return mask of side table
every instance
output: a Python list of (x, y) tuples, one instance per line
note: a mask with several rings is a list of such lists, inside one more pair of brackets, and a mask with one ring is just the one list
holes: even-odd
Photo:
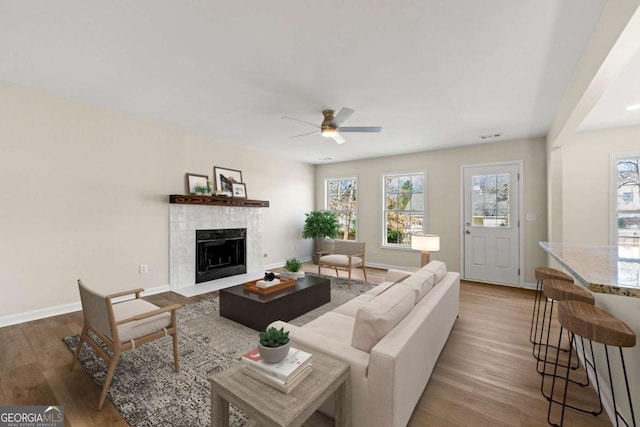
[(350, 369), (347, 363), (321, 353), (297, 345), (295, 346), (313, 354), (312, 372), (287, 395), (242, 373), (240, 363), (210, 378), (211, 390), (211, 426), (229, 427), (229, 403), (233, 403), (261, 426), (301, 426), (335, 391), (335, 426), (351, 426), (351, 406)]

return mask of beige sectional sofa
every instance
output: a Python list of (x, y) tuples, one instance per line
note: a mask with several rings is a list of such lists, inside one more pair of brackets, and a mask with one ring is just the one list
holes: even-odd
[[(459, 273), (447, 272), (443, 262), (434, 261), (414, 273), (389, 269), (383, 283), (300, 328), (279, 320), (270, 326), (289, 330), (293, 346), (299, 344), (324, 352), (349, 363), (351, 368), (351, 382), (353, 425), (367, 427), (377, 426), (386, 427), (405, 426), (426, 386), (438, 358), (458, 315), (459, 305)], [(322, 408), (323, 412), (332, 413), (332, 402), (328, 401)]]

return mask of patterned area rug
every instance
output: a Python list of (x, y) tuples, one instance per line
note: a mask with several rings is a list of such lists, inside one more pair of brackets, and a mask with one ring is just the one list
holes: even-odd
[[(210, 426), (210, 398), (209, 377), (237, 363), (241, 356), (256, 346), (258, 332), (219, 316), (219, 302), (217, 296), (214, 299), (186, 305), (178, 310), (179, 346), (181, 371), (176, 373), (173, 368), (173, 353), (172, 340), (168, 338), (153, 341), (133, 350), (126, 351), (121, 356), (111, 384), (108, 396), (127, 422), (133, 426)], [(291, 323), (300, 326), (327, 312), (369, 289), (374, 286), (357, 281), (352, 281), (352, 287), (348, 290), (346, 278), (331, 278), (331, 302), (295, 319)], [(80, 363), (100, 387), (104, 382), (108, 365), (85, 343), (80, 354)], [(247, 421), (246, 416), (239, 410), (231, 405), (230, 416), (230, 425), (236, 427), (244, 425)], [(63, 339), (71, 351), (75, 351), (79, 335)]]

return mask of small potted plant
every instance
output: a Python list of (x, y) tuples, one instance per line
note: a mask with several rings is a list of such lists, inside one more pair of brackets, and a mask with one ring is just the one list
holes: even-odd
[(298, 259), (294, 257), (287, 260), (285, 264), (285, 271), (283, 275), (289, 278), (295, 279), (304, 277), (305, 273), (302, 269), (302, 263)]
[(277, 329), (277, 328), (272, 327), (258, 334), (260, 339), (258, 346), (260, 354), (264, 361), (268, 363), (277, 363), (283, 360), (287, 355), (290, 349), (289, 332), (284, 330), (284, 328)]

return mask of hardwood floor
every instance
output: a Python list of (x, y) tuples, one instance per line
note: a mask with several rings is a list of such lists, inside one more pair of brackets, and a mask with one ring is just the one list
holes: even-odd
[[(536, 373), (528, 337), (533, 297), (533, 291), (464, 281), (461, 287), (460, 314), (428, 384), (409, 423), (411, 427), (434, 426), (547, 426), (547, 402), (540, 394), (540, 375)], [(78, 312), (12, 326), (0, 329), (0, 405), (38, 405), (61, 404), (65, 407), (65, 426), (127, 426), (108, 398), (102, 411), (96, 411), (100, 390), (78, 364), (69, 372), (72, 355), (62, 341), (62, 337), (80, 333), (82, 324), (82, 314)], [(565, 416), (565, 426), (611, 426), (606, 414), (595, 417), (568, 410)], [(172, 293), (155, 295), (146, 299), (159, 305), (171, 303), (190, 303), (211, 297), (217, 293), (213, 292), (188, 299)], [(570, 388), (571, 396), (583, 403), (593, 403), (598, 401), (593, 388)], [(382, 283), (385, 271), (367, 268), (367, 275), (370, 283)], [(317, 272), (317, 266), (305, 262), (304, 271)], [(362, 280), (362, 271), (355, 271), (354, 278)], [(323, 269), (323, 274), (332, 275), (336, 273), (328, 269)]]

